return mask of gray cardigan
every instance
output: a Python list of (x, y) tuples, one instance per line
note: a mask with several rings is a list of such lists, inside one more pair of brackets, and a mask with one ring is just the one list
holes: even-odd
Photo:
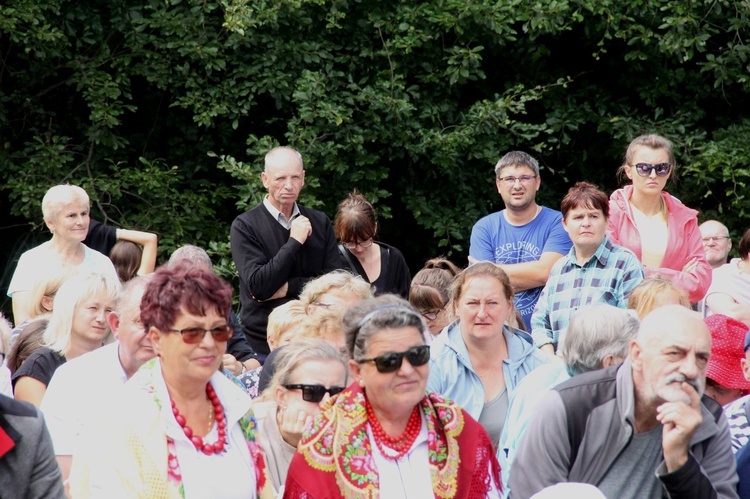
[(0, 495), (5, 499), (65, 498), (61, 472), (55, 457), (51, 439), (41, 414), (33, 405), (0, 395)]

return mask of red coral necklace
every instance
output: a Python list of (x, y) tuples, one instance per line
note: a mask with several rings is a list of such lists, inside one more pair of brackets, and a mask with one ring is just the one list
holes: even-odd
[[(403, 433), (396, 437), (391, 437), (385, 432), (377, 418), (368, 400), (365, 398), (366, 410), (368, 418), (375, 441), (383, 456), (392, 461), (397, 461), (409, 451), (414, 443), (421, 429), (422, 422), (418, 406), (415, 406)], [(396, 452), (395, 456), (385, 452), (384, 445)]]
[[(206, 389), (206, 393), (212, 406), (211, 413), (213, 414), (218, 427), (218, 440), (212, 444), (204, 443), (203, 438), (197, 435), (195, 435), (191, 427), (187, 426), (185, 417), (181, 415), (174, 402), (171, 402), (172, 411), (176, 421), (182, 429), (184, 433), (191, 441), (197, 450), (202, 451), (205, 455), (218, 454), (224, 452), (226, 441), (226, 420), (223, 408), (212, 386), (207, 382)], [(210, 413), (209, 418), (209, 431), (212, 424)]]

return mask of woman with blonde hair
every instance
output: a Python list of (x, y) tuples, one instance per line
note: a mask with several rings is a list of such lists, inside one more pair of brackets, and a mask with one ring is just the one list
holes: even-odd
[(86, 237), (90, 223), (89, 212), (89, 197), (83, 188), (71, 185), (58, 185), (49, 189), (42, 200), (42, 210), (45, 224), (52, 234), (52, 239), (23, 253), (20, 258), (10, 283), (7, 294), (12, 300), (14, 323), (21, 324), (30, 317), (30, 307), (31, 293), (36, 282), (42, 277), (64, 267), (71, 267), (83, 272), (96, 272), (105, 274), (117, 280), (117, 274), (111, 261), (104, 255), (85, 246), (82, 242)]
[(362, 300), (373, 296), (372, 286), (359, 276), (343, 270), (337, 270), (323, 275), (308, 282), (304, 287), (300, 295), (299, 299), (305, 307), (308, 315), (313, 315), (323, 309), (341, 308), (345, 309)]
[(635, 311), (639, 319), (643, 319), (650, 312), (654, 309), (666, 305), (675, 304), (690, 308), (690, 303), (686, 294), (682, 289), (669, 279), (661, 275), (655, 274), (647, 277), (633, 289), (629, 297), (628, 304), (628, 308)]
[(77, 275), (67, 280), (60, 288), (55, 297), (53, 311), (43, 337), (43, 346), (29, 356), (14, 374), (12, 379), (16, 398), (40, 405), (48, 384), (56, 369), (66, 361), (101, 347), (108, 338), (111, 332), (106, 318), (113, 309), (120, 282), (106, 275), (93, 273)]
[(270, 477), (278, 497), (286, 480), (288, 468), (295, 453), (304, 429), (320, 411), (320, 405), (346, 388), (348, 371), (346, 361), (337, 350), (326, 341), (312, 338), (302, 338), (296, 340), (281, 351), (276, 360), (276, 371), (267, 390), (251, 404), (256, 417), (261, 445), (265, 453)]

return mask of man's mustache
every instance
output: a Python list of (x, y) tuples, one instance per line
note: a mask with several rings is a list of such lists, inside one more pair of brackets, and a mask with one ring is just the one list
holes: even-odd
[(698, 394), (703, 395), (704, 385), (699, 378), (694, 378), (692, 379), (687, 377), (683, 374), (678, 373), (669, 376), (666, 380), (666, 384), (670, 384), (674, 382), (685, 382), (691, 385), (695, 389)]

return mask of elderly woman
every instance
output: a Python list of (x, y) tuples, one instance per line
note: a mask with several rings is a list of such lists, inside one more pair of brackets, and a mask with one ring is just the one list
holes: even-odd
[(658, 135), (644, 135), (636, 138), (629, 145), (625, 154), (625, 161), (619, 170), (633, 183), (613, 192), (610, 198), (610, 215), (607, 233), (613, 243), (632, 250), (643, 264), (647, 275), (660, 274), (672, 280), (687, 293), (691, 302), (697, 302), (704, 298), (711, 282), (711, 267), (707, 262), (697, 221), (697, 213), (664, 191), (667, 180), (676, 177), (676, 163), (671, 141)]
[(231, 308), (231, 287), (209, 270), (181, 262), (174, 266), (160, 267), (149, 283), (141, 301), (141, 320), (158, 358), (143, 366), (129, 382), (119, 399), (122, 405), (109, 410), (106, 426), (94, 429), (90, 439), (74, 457), (70, 483), (73, 497), (218, 497), (227, 498), (272, 497), (261, 450), (255, 440), (255, 424), (247, 395), (219, 371), (226, 343), (233, 333), (228, 321)]
[(449, 305), (449, 288), (455, 277), (460, 271), (452, 262), (441, 258), (435, 258), (428, 261), (422, 270), (417, 273), (412, 280), (409, 292), (409, 301), (421, 314), (427, 323), (431, 335), (438, 335), (453, 319)]
[(496, 448), (505, 420), (511, 394), (521, 379), (538, 366), (548, 361), (549, 357), (535, 348), (532, 338), (529, 334), (506, 325), (513, 311), (513, 293), (508, 276), (500, 267), (488, 262), (482, 262), (470, 266), (458, 275), (451, 288), (451, 303), (458, 319), (431, 344), (432, 354), (428, 389), (453, 400), (461, 406), (486, 429)]
[(22, 254), (10, 283), (7, 294), (12, 300), (14, 322), (17, 326), (27, 320), (31, 314), (31, 293), (36, 282), (44, 276), (54, 273), (63, 267), (76, 267), (79, 271), (104, 273), (116, 280), (117, 276), (112, 262), (104, 255), (81, 244), (87, 234), (89, 223), (89, 197), (82, 188), (71, 185), (59, 185), (49, 189), (42, 200), (42, 208), (44, 221), (53, 236), (50, 240)]
[(378, 223), (374, 208), (362, 195), (355, 191), (339, 204), (334, 223), (335, 236), (341, 241), (339, 249), (341, 253), (343, 266), (360, 276), (374, 287), (376, 294), (391, 293), (407, 298), (411, 277), (405, 259), (399, 250), (384, 243), (374, 241), (378, 228)]
[(340, 308), (345, 310), (360, 301), (373, 296), (372, 286), (359, 276), (343, 270), (336, 270), (323, 275), (312, 280), (307, 283), (300, 294), (299, 300), (306, 309), (307, 315), (314, 315), (321, 310), (327, 310)]
[(43, 334), (42, 347), (32, 353), (14, 373), (12, 378), (15, 398), (27, 401), (39, 407), (51, 378), (58, 367), (67, 361), (101, 347), (111, 334), (107, 318), (113, 309), (120, 281), (103, 274), (80, 274), (69, 279), (61, 286), (54, 299), (53, 313)]
[(302, 435), (303, 430), (319, 412), (321, 404), (342, 391), (347, 385), (348, 368), (344, 359), (337, 350), (328, 343), (318, 339), (300, 339), (282, 350), (276, 360), (277, 370), (269, 387), (260, 398), (255, 400), (252, 405), (258, 424), (258, 433), (260, 442), (266, 457), (270, 476), (274, 491), (278, 495), (285, 483), (288, 469)]
[(420, 315), (402, 299), (387, 295), (362, 302), (348, 311), (343, 322), (351, 357), (349, 365), (355, 380), (346, 390), (326, 403), (312, 425), (305, 433), (288, 472), (284, 497), (385, 497), (389, 498), (428, 497), (497, 497), (499, 493), (499, 468), (486, 432), (460, 407), (437, 394), (425, 393), (429, 367), (430, 349), (424, 342), (424, 325)]

